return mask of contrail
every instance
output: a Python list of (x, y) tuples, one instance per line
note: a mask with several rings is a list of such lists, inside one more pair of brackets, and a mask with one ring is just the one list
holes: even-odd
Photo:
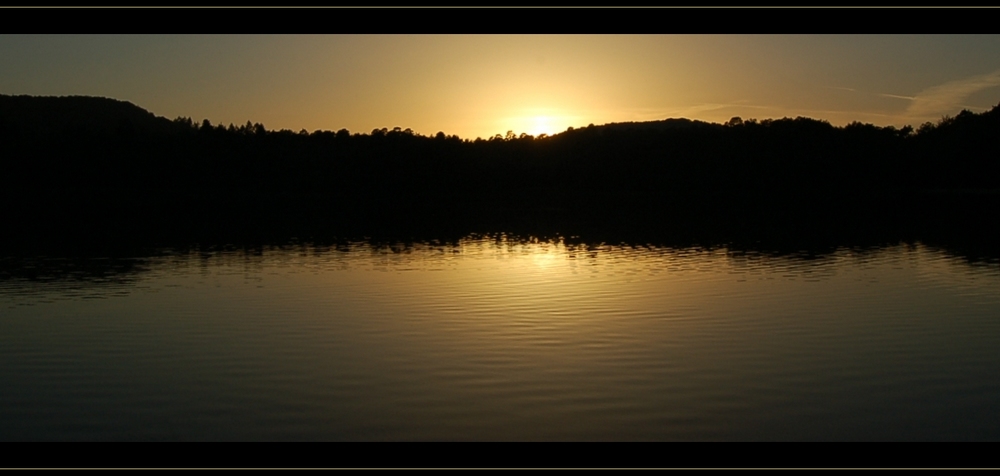
[(896, 98), (898, 99), (913, 100), (917, 98), (912, 96), (907, 96), (888, 94), (878, 94), (883, 97)]

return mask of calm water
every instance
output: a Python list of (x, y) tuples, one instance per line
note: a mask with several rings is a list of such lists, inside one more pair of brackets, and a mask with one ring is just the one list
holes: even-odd
[(290, 247), (256, 250), (162, 252), (153, 258), (72, 260), (5, 258), (7, 274), (0, 274), (0, 440), (1000, 440), (1000, 264), (975, 264), (922, 245), (782, 256), (716, 249), (567, 245), (561, 242), (515, 242), (493, 237), (445, 245)]

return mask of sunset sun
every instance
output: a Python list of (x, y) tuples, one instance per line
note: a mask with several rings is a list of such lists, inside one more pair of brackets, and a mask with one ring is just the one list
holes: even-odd
[(530, 118), (528, 127), (527, 127), (525, 132), (536, 137), (542, 134), (552, 135), (556, 130), (553, 124), (553, 118), (543, 115)]
[(524, 133), (537, 137), (544, 135), (553, 135), (564, 131), (569, 127), (575, 127), (585, 119), (558, 111), (547, 109), (536, 109), (527, 111), (519, 115), (505, 119), (502, 126), (503, 131), (511, 130), (516, 136)]

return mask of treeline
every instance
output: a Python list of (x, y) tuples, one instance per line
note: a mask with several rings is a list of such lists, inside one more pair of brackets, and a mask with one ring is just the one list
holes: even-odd
[[(90, 97), (47, 98), (0, 96), (0, 144), (7, 237), (94, 237), (98, 239), (158, 239), (164, 237), (225, 237), (239, 235), (287, 235), (414, 230), (462, 233), (512, 230), (571, 233), (576, 229), (668, 231), (709, 230), (783, 233), (811, 229), (826, 233), (835, 228), (855, 232), (917, 226), (924, 232), (989, 220), (985, 215), (996, 211), (1000, 157), (1000, 105), (979, 115), (968, 111), (916, 129), (853, 123), (840, 128), (815, 119), (740, 120), (718, 125), (681, 119), (577, 128), (550, 137), (521, 134), (470, 140), (440, 133), (426, 137), (398, 127), (354, 134), (348, 131), (273, 131), (254, 123), (224, 126), (182, 118), (168, 121), (126, 102)], [(979, 223), (977, 229), (992, 233), (993, 227)]]

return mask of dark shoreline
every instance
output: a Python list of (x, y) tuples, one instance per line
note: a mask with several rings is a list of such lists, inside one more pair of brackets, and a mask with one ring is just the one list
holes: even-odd
[(471, 234), (506, 234), (525, 237), (579, 237), (581, 241), (685, 246), (689, 244), (754, 246), (786, 249), (908, 242), (922, 242), (989, 255), (999, 254), (1000, 170), (1000, 106), (980, 114), (966, 112), (918, 127), (900, 129), (855, 123), (839, 128), (817, 119), (733, 120), (721, 125), (681, 119), (584, 127), (548, 137), (514, 136), (469, 140), (442, 133), (427, 138), (402, 129), (378, 129), (362, 134), (345, 131), (268, 131), (261, 123), (226, 127), (184, 118), (167, 120), (126, 102), (88, 97), (0, 96), (0, 134), (4, 216), (0, 244), (9, 250), (132, 249), (166, 246), (249, 244), (350, 240), (455, 241)]

